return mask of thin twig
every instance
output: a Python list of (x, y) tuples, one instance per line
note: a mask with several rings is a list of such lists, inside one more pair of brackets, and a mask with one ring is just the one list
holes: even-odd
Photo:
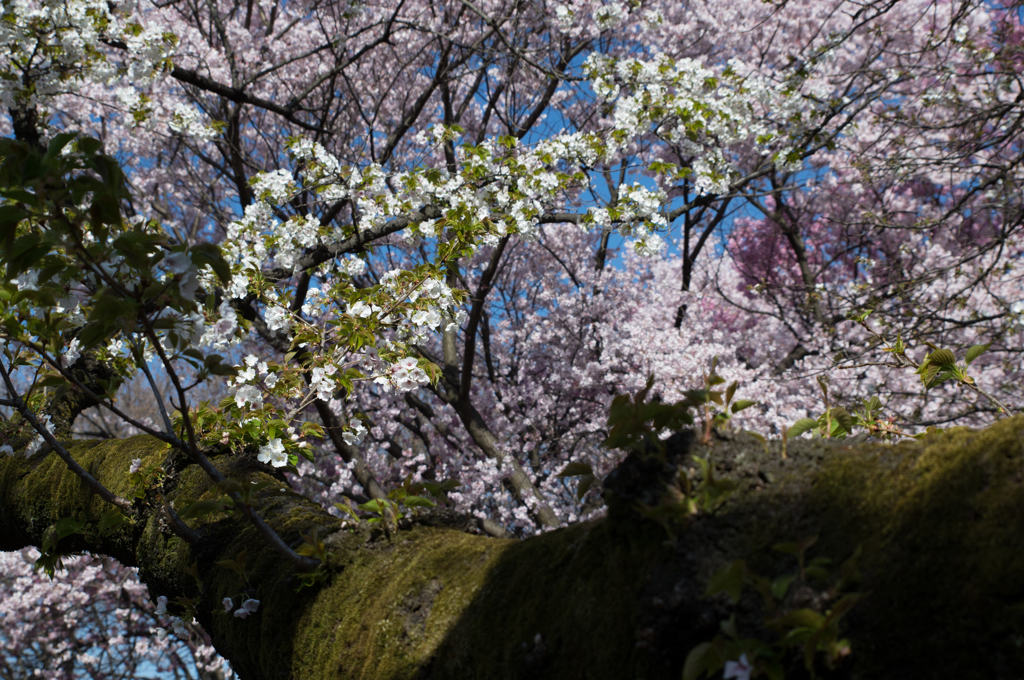
[[(1002, 403), (999, 399), (982, 388), (978, 387), (976, 383), (971, 383), (957, 378), (957, 383), (962, 387), (964, 387), (984, 397), (999, 409), (999, 411), (1007, 415), (1011, 415), (1012, 411), (1008, 406)], [(900, 366), (906, 368), (912, 368), (916, 370), (920, 369), (920, 364), (909, 357), (903, 351), (897, 352), (894, 347), (889, 347), (892, 354), (896, 359)], [(883, 344), (888, 344), (883, 336), (871, 329), (866, 320), (862, 319), (857, 319), (858, 323), (863, 327)]]
[(162, 507), (169, 522), (170, 527), (172, 531), (184, 540), (191, 545), (197, 545), (202, 538), (202, 533), (188, 526), (180, 517), (169, 503), (165, 502)]
[(24, 338), (17, 341), (35, 352), (38, 356), (63, 377), (71, 382), (87, 396), (95, 402), (97, 406), (103, 407), (125, 422), (137, 428), (142, 432), (150, 435), (181, 450), (185, 451), (185, 445), (173, 432), (165, 433), (155, 430), (124, 413), (111, 403), (107, 403), (104, 398), (98, 395), (47, 354), (43, 348)]
[(145, 375), (156, 399), (158, 408), (165, 426), (166, 431), (169, 435), (173, 435), (173, 424), (166, 410), (161, 392), (158, 388), (145, 360), (144, 350), (139, 346), (138, 340), (133, 336), (132, 341), (135, 351), (137, 364)]
[[(219, 484), (225, 480), (224, 476), (199, 449), (194, 429), (187, 410), (186, 396), (176, 373), (148, 319), (143, 316), (142, 320), (144, 329), (162, 362), (173, 385), (178, 394), (179, 408), (188, 438), (189, 447), (185, 451), (193, 461), (200, 466), (213, 481)], [(313, 571), (321, 565), (320, 560), (300, 555), (290, 548), (281, 538), (241, 497), (237, 492), (228, 491), (227, 495), (231, 498), (236, 507), (250, 520), (264, 538), (287, 559), (298, 567), (307, 571)]]

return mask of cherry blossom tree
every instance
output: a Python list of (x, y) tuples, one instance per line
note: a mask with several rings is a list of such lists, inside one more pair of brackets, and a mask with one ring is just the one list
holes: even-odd
[(75, 557), (65, 561), (66, 570), (52, 580), (33, 568), (38, 550), (3, 553), (2, 606), (0, 637), (3, 677), (12, 679), (37, 677), (60, 678), (89, 677), (125, 678), (152, 677), (196, 678), (196, 668), (200, 669), (198, 677), (211, 679), (229, 677), (231, 673), (198, 628), (182, 638), (167, 635), (162, 619), (134, 570), (126, 568), (109, 558)]
[[(603, 446), (613, 396), (638, 391), (652, 375), (658, 400), (702, 402), (709, 434), (711, 376), (736, 384), (744, 406), (714, 421), (725, 434), (744, 429), (774, 438), (817, 428), (829, 438), (862, 430), (891, 439), (938, 425), (986, 423), (1019, 404), (1022, 294), (1017, 273), (1020, 244), (1020, 14), (1015, 4), (938, 2), (856, 3), (834, 1), (697, 3), (507, 2), (15, 3), (4, 9), (0, 96), (7, 110), (3, 167), (6, 285), (4, 317), (7, 447), (32, 456), (51, 449), (111, 507), (103, 532), (134, 522), (141, 502), (179, 539), (196, 546), (205, 536), (193, 526), (234, 506), (285, 562), (317, 583), (324, 558), (315, 535), (286, 539), (251, 499), (277, 484), (264, 477), (254, 492), (215, 464), (217, 456), (246, 455), (337, 517), (374, 519), (389, 531), (418, 504), (440, 503), (471, 518), (473, 531), (522, 538), (607, 513), (603, 479), (626, 455)], [(83, 409), (93, 408), (165, 444), (203, 471), (222, 496), (175, 508), (160, 490), (182, 467), (135, 456), (116, 492), (80, 464), (61, 441)], [(118, 387), (133, 378), (150, 386), (157, 416), (145, 422), (117, 406)], [(228, 613), (257, 611), (249, 584), (224, 605)], [(97, 538), (71, 517), (56, 533)], [(39, 563), (53, 567), (59, 555), (54, 541)]]

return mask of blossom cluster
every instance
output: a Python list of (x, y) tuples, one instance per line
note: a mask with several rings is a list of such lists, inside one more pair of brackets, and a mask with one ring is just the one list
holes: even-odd
[(0, 569), (7, 577), (0, 582), (0, 618), (6, 622), (0, 629), (0, 654), (10, 671), (25, 677), (39, 677), (57, 680), (73, 675), (139, 674), (153, 670), (168, 673), (175, 667), (193, 665), (204, 671), (221, 670), (227, 679), (233, 675), (231, 668), (212, 648), (204, 632), (195, 639), (156, 636), (166, 618), (151, 601), (145, 585), (139, 581), (137, 569), (124, 567), (113, 560), (88, 556), (69, 557), (64, 560), (65, 570), (57, 572), (53, 579), (32, 568), (39, 552), (28, 550), (0, 553)]
[[(13, 109), (37, 107), (42, 125), (92, 133), (128, 168), (137, 215), (104, 233), (87, 227), (88, 206), (67, 206), (68, 234), (38, 229), (48, 259), (8, 276), (7, 347), (24, 350), (41, 370), (66, 369), (91, 350), (126, 378), (162, 353), (164, 371), (187, 365), (199, 376), (223, 375), (209, 350), (223, 352), (236, 370), (221, 408), (208, 407), (203, 442), (251, 448), (263, 464), (295, 471), (298, 487), (326, 505), (369, 494), (368, 479), (388, 490), (408, 480), (459, 480), (446, 497), (455, 508), (522, 535), (603, 513), (600, 482), (623, 455), (602, 447), (608, 403), (616, 393), (636, 392), (652, 374), (662, 401), (681, 399), (711, 364), (754, 405), (729, 424), (773, 437), (822, 408), (815, 376), (830, 375), (831, 402), (853, 409), (873, 395), (910, 431), (930, 423), (982, 424), (992, 408), (952, 382), (927, 390), (915, 373), (883, 366), (886, 343), (901, 337), (919, 361), (928, 342), (957, 349), (989, 343), (992, 349), (971, 366), (974, 387), (1020, 402), (1022, 322), (1019, 131), (1021, 19), (977, 2), (962, 6), (905, 0), (874, 16), (864, 4), (570, 0), (515, 5), (515, 49), (438, 66), (435, 55), (499, 44), (489, 24), (449, 24), (436, 2), (346, 4), (344, 11), (300, 3), (263, 3), (249, 16), (230, 3), (205, 2), (191, 19), (171, 5), (8, 2), (0, 40), (0, 101)], [(347, 451), (308, 443), (303, 423), (313, 404), (337, 417)], [(596, 481), (589, 489), (558, 474), (571, 462), (588, 464)], [(82, 329), (106, 314), (111, 336), (90, 343)], [(256, 612), (254, 599), (223, 603), (239, 619)], [(75, 260), (71, 243), (87, 246), (95, 260)], [(486, 0), (474, 5), (497, 16), (508, 7)], [(846, 318), (865, 313), (877, 337)], [(78, 159), (77, 142), (59, 152)], [(744, 673), (742, 656), (728, 670)]]
[[(131, 9), (93, 0), (56, 3), (37, 3), (20, 0), (4, 5), (4, 20), (0, 26), (0, 104), (15, 109), (47, 104), (52, 97), (76, 89), (86, 82), (112, 83), (124, 75), (132, 83), (143, 84), (151, 81), (174, 50), (178, 38), (158, 28), (145, 27), (130, 17)], [(124, 42), (128, 58), (125, 64), (119, 65), (101, 49), (104, 42), (114, 40)], [(22, 78), (23, 73), (33, 73), (32, 79)]]
[(693, 58), (674, 59), (663, 53), (650, 59), (612, 57), (595, 53), (588, 57), (585, 68), (599, 97), (614, 104), (612, 150), (627, 148), (638, 137), (652, 132), (679, 150), (679, 156), (693, 158), (689, 169), (698, 193), (725, 193), (740, 176), (740, 168), (732, 161), (733, 148), (744, 143), (753, 143), (782, 163), (787, 162), (787, 147), (779, 145), (779, 140), (795, 139), (818, 120), (814, 101), (792, 85), (785, 86), (748, 67), (737, 58), (715, 71)]

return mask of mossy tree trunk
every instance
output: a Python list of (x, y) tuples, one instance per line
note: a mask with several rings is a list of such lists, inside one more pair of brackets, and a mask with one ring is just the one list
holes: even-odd
[[(95, 525), (108, 509), (52, 454), (0, 458), (0, 550), (40, 544), (59, 518), (86, 520), (86, 532), (61, 539), (59, 548), (109, 555), (137, 568), (154, 596), (195, 598), (197, 617), (242, 679), (396, 678), (679, 678), (687, 651), (714, 636), (732, 608), (724, 598), (703, 596), (711, 573), (738, 558), (770, 578), (794, 567), (771, 545), (818, 535), (812, 554), (842, 561), (861, 545), (862, 600), (846, 619), (852, 652), (832, 675), (855, 678), (1024, 678), (1024, 455), (1024, 419), (1007, 419), (982, 432), (959, 431), (897, 446), (791, 442), (785, 461), (778, 447), (739, 437), (695, 452), (711, 456), (719, 473), (740, 483), (740, 489), (715, 512), (689, 517), (671, 507), (680, 495), (666, 491), (664, 472), (690, 466), (686, 453), (655, 470), (633, 461), (615, 473), (610, 518), (516, 542), (467, 534), (457, 516), (438, 512), (388, 535), (365, 528), (348, 528), (308, 500), (273, 485), (259, 493), (258, 511), (293, 548), (315, 527), (329, 550), (329, 577), (300, 591), (296, 571), (237, 514), (217, 513), (195, 520), (203, 539), (189, 546), (140, 501), (134, 523), (102, 536)], [(114, 493), (130, 497), (126, 471), (134, 457), (169, 471), (161, 491), (178, 506), (219, 495), (200, 470), (150, 437), (74, 444), (73, 456)], [(221, 472), (244, 483), (273, 479), (266, 468), (247, 456), (214, 457)], [(742, 634), (771, 638), (759, 625), (762, 614), (754, 597), (744, 597), (736, 608)], [(245, 621), (223, 613), (221, 599), (242, 594), (261, 600), (259, 611)], [(662, 506), (661, 523), (642, 519), (632, 509), (638, 501)], [(245, 578), (217, 562), (235, 559), (245, 550)], [(811, 592), (808, 598), (827, 611), (827, 593)]]

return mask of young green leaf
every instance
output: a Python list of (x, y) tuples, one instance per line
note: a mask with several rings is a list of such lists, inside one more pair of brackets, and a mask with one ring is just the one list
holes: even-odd
[(694, 647), (688, 654), (685, 662), (682, 676), (683, 680), (697, 680), (703, 675), (715, 673), (724, 665), (719, 658), (717, 650), (708, 642), (703, 642)]
[(734, 604), (739, 601), (746, 573), (746, 564), (744, 560), (737, 560), (718, 571), (712, 576), (707, 589), (707, 595), (714, 595), (721, 592), (726, 592)]
[(758, 403), (757, 401), (749, 400), (742, 400), (738, 400), (731, 405), (731, 413), (735, 414)]
[(928, 356), (927, 364), (942, 367), (954, 365), (956, 361), (954, 353), (947, 349), (940, 349), (933, 352)]
[(983, 345), (974, 345), (967, 350), (965, 362), (968, 366), (991, 346), (991, 342)]
[(789, 429), (787, 434), (788, 438), (794, 438), (814, 429), (818, 427), (818, 423), (817, 420), (809, 418), (804, 418), (799, 420), (791, 427)]
[(571, 462), (556, 476), (561, 477), (568, 477), (586, 475), (593, 475), (593, 469), (589, 464), (580, 462)]

